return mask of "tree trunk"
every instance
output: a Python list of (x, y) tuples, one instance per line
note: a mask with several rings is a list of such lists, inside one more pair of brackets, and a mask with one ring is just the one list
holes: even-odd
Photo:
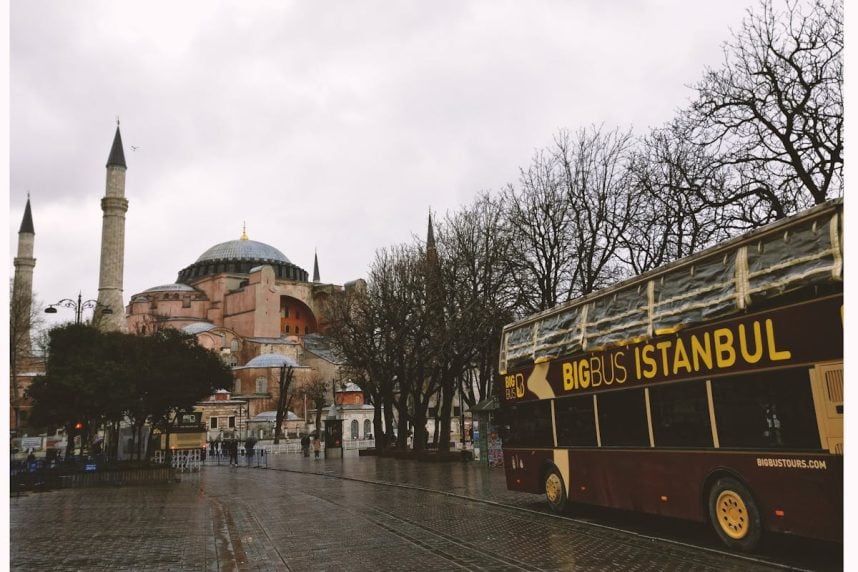
[(71, 460), (74, 456), (74, 423), (70, 423), (65, 427), (66, 431), (67, 441), (65, 456), (67, 461)]
[(441, 433), (440, 437), (439, 450), (445, 452), (449, 451), (450, 447), (451, 417), (452, 407), (455, 390), (453, 380), (448, 371), (444, 373), (442, 379), (440, 417), (441, 421)]
[(279, 444), (279, 440), (282, 436), (282, 425), (283, 419), (286, 414), (287, 406), (286, 396), (293, 377), (293, 368), (281, 367), (279, 383), (279, 393), (276, 414), (275, 426), (274, 445)]

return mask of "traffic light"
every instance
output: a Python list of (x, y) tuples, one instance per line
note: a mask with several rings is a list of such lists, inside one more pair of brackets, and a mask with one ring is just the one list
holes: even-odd
[(84, 423), (79, 421), (74, 426), (74, 427), (76, 430), (80, 430), (84, 428)]

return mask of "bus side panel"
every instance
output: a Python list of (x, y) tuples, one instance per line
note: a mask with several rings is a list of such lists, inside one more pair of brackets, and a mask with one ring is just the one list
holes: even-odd
[(842, 457), (820, 454), (770, 454), (735, 452), (679, 451), (619, 449), (615, 450), (577, 449), (570, 452), (570, 497), (572, 501), (704, 522), (708, 520), (705, 504), (705, 486), (708, 477), (721, 473), (736, 476), (749, 487), (759, 508), (763, 524), (768, 530), (842, 541), (842, 516), (843, 486)]
[(553, 449), (504, 449), (503, 453), (506, 481), (508, 490), (532, 493), (544, 493), (543, 473), (547, 465), (553, 463)]
[(778, 452), (756, 452), (745, 454), (734, 453), (722, 462), (731, 466), (750, 488), (760, 511), (764, 527), (771, 531), (796, 534), (843, 542), (843, 456), (827, 454), (785, 454)]

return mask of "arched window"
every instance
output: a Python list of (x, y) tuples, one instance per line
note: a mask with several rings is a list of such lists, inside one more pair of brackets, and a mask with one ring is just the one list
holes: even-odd
[(238, 339), (233, 339), (231, 342), (231, 352), (236, 354), (239, 350), (239, 343)]
[(351, 425), (351, 435), (352, 439), (358, 439), (359, 435), (359, 422), (356, 420), (352, 420)]
[(372, 431), (372, 425), (370, 420), (366, 419), (364, 422), (364, 438), (367, 438), (368, 435), (371, 435)]
[(241, 394), (241, 382), (240, 378), (235, 380), (234, 393), (237, 394)]
[(256, 378), (256, 393), (267, 393), (267, 377), (261, 376)]

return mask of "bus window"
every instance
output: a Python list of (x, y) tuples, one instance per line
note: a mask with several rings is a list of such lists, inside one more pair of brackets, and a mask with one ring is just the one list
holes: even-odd
[(643, 388), (631, 390), (613, 391), (598, 394), (598, 414), (602, 446), (632, 446), (649, 447), (649, 439), (644, 392)]
[(591, 395), (579, 396), (555, 400), (555, 411), (558, 446), (564, 447), (573, 446), (597, 446), (593, 400)]
[(550, 404), (549, 400), (519, 404), (507, 407), (504, 412), (502, 422), (505, 427), (503, 434), (504, 446), (515, 447), (553, 447), (553, 433)]
[(712, 386), (715, 414), (720, 446), (731, 448), (753, 448), (820, 449), (819, 434), (807, 369), (793, 369), (717, 379), (712, 381)]
[(713, 443), (705, 381), (690, 382), (650, 387), (650, 403), (655, 447), (713, 447)]

